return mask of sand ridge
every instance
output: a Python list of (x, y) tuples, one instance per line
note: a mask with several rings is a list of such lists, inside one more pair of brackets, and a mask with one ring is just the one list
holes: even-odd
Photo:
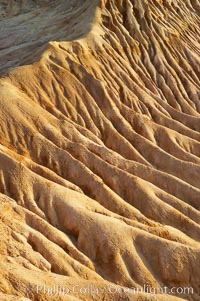
[[(0, 80), (0, 214), (0, 270), (0, 300), (40, 300), (161, 300), (190, 300), (199, 301), (200, 259), (200, 164), (199, 37), (199, 5), (197, 1), (121, 0), (81, 1), (43, 1), (36, 3), (29, 1), (10, 3), (0, 21), (4, 29), (1, 33), (0, 68), (2, 76)], [(192, 287), (194, 292), (171, 295), (131, 294), (127, 289), (133, 287), (142, 289), (147, 284), (153, 288)], [(38, 286), (45, 285), (51, 287), (56, 283), (70, 288), (70, 293), (64, 296), (49, 295), (42, 290), (36, 292)], [(99, 294), (72, 293), (72, 287), (78, 283), (82, 287), (92, 285), (99, 290)], [(111, 294), (109, 288), (114, 285), (120, 287), (116, 294)]]

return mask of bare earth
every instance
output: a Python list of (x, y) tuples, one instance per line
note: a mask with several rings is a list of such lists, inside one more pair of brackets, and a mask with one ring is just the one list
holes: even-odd
[[(200, 300), (200, 68), (200, 6), (198, 0), (82, 0), (38, 1), (30, 0), (6, 1), (0, 0), (0, 231), (0, 301), (57, 300), (82, 301), (163, 301)], [(170, 289), (192, 287), (192, 292), (161, 293), (164, 286)], [(144, 291), (144, 287), (157, 288), (156, 295)], [(133, 288), (138, 288), (139, 292), (133, 292)]]

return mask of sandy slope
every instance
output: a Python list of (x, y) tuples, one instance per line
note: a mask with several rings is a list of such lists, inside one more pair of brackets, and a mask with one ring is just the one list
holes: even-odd
[[(133, 1), (129, 0), (73, 1), (27, 1), (0, 1), (1, 12), (0, 23), (0, 68), (2, 76), (0, 82), (0, 300), (126, 300), (151, 301), (200, 300), (200, 89), (199, 5), (197, 0), (149, 0)], [(134, 294), (127, 288), (142, 288), (146, 285), (153, 288), (192, 287), (195, 292), (172, 295), (158, 294), (154, 296), (142, 293)], [(41, 287), (45, 285), (50, 288), (56, 285), (70, 288), (66, 295), (45, 292)], [(91, 285), (95, 291), (82, 292)]]

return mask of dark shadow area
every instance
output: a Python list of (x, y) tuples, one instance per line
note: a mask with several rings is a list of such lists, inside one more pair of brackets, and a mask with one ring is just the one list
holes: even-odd
[(51, 41), (70, 41), (79, 39), (85, 37), (91, 31), (93, 20), (94, 22), (96, 8), (100, 1), (96, 0), (91, 3), (91, 1), (77, 0), (68, 1), (64, 0), (57, 1), (53, 0), (32, 0), (6, 1), (0, 0), (0, 55), (0, 74), (3, 74), (9, 70), (21, 65), (30, 64), (36, 61), (46, 47), (47, 43)]

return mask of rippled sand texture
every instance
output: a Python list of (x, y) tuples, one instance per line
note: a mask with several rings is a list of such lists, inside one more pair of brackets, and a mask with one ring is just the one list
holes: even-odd
[[(60, 300), (151, 301), (200, 300), (200, 105), (200, 17), (199, 0), (167, 0), (35, 1), (14, 1), (0, 1), (1, 14), (0, 21), (0, 225), (0, 300)], [(165, 295), (133, 294), (121, 288), (141, 288), (147, 284), (153, 287), (193, 287), (194, 294)], [(64, 296), (47, 294), (41, 289), (36, 293), (36, 286), (62, 285), (71, 289), (78, 284), (80, 288), (92, 285), (99, 293), (70, 292)], [(109, 288), (117, 284), (119, 293), (111, 294)]]

